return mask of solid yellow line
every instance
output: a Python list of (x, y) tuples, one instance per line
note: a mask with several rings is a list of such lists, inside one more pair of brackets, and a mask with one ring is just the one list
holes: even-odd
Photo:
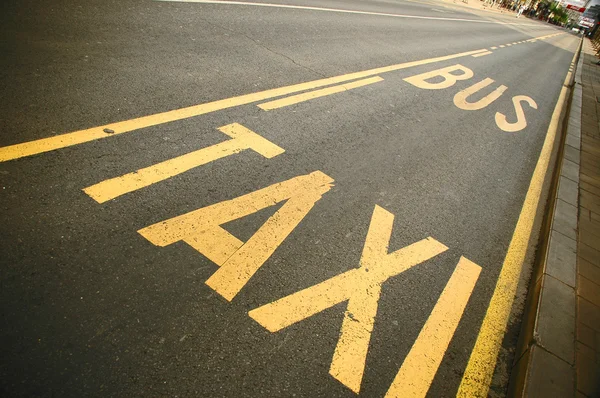
[(472, 55), (472, 57), (480, 57), (485, 56), (493, 53), (491, 51), (487, 51), (487, 52), (480, 53)]
[(337, 93), (364, 86), (378, 82), (383, 81), (383, 78), (377, 76), (375, 77), (369, 78), (326, 88), (296, 95), (258, 105), (258, 107), (266, 111), (275, 109), (295, 104), (317, 98)]
[[(351, 73), (263, 91), (229, 98), (156, 114), (77, 131), (69, 133), (0, 148), (0, 162), (16, 159), (83, 143), (165, 123), (192, 117), (267, 99), (316, 88), (389, 72), (468, 56), (485, 50), (481, 49), (421, 60), (408, 62)], [(112, 130), (108, 133), (103, 130)]]
[(568, 88), (578, 51), (574, 55), (569, 72), (567, 74), (556, 105), (551, 120), (525, 199), (519, 218), (517, 223), (492, 297), (456, 397), (487, 397), (498, 355), (505, 332), (530, 239), (543, 185), (548, 168), (555, 140), (559, 127), (559, 121), (561, 113), (566, 101)]
[(396, 376), (386, 395), (386, 398), (425, 397), (458, 325), (480, 274), (481, 267), (462, 256), (460, 261), (434, 307), (431, 313)]

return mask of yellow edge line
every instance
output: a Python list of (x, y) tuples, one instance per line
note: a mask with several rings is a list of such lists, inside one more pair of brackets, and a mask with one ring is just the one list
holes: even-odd
[(283, 107), (295, 104), (317, 98), (341, 92), (371, 84), (382, 81), (384, 79), (376, 75), (376, 77), (369, 78), (326, 88), (292, 96), (277, 100), (272, 101), (258, 105), (258, 107), (266, 111)]
[(559, 127), (559, 120), (566, 101), (568, 88), (577, 55), (579, 48), (575, 53), (555, 107), (539, 158), (535, 167), (519, 218), (514, 231), (496, 286), (458, 391), (457, 397), (486, 397), (488, 393), (499, 352), (509, 318), (529, 243), (545, 177), (547, 172), (555, 140)]

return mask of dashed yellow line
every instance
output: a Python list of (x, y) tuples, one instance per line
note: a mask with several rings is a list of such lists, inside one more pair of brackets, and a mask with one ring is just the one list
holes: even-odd
[(472, 55), (472, 57), (476, 57), (475, 58), (484, 56), (492, 54), (492, 52), (491, 51), (488, 51), (484, 52)]
[(346, 91), (385, 80), (378, 76), (375, 77), (369, 78), (326, 88), (296, 95), (277, 100), (272, 101), (258, 105), (258, 107), (266, 111), (275, 109), (295, 104), (317, 98)]

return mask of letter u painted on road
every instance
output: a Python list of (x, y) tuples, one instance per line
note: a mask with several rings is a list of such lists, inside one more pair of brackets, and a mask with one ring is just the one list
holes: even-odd
[(491, 78), (487, 78), (457, 93), (454, 97), (453, 102), (459, 109), (466, 110), (479, 110), (486, 107), (496, 100), (507, 90), (507, 86), (501, 85), (488, 94), (484, 97), (475, 102), (471, 102), (467, 101), (468, 97), (478, 92), (493, 83), (495, 81)]

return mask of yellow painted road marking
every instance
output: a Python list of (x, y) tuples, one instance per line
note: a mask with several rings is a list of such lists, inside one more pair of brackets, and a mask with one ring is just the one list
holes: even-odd
[[(224, 99), (188, 107), (109, 124), (50, 137), (4, 147), (0, 147), (0, 162), (12, 160), (55, 150), (141, 129), (165, 123), (197, 116), (217, 111), (294, 93), (389, 72), (467, 56), (488, 50), (482, 49), (393, 65), (302, 83)], [(548, 36), (541, 36), (541, 40)]]
[[(165, 246), (182, 240), (221, 267), (205, 283), (230, 302), (262, 265), (308, 213), (323, 194), (331, 190), (333, 179), (318, 170), (309, 174), (296, 177), (227, 201), (220, 202), (141, 229), (137, 232), (157, 246)], [(274, 214), (244, 243), (222, 228), (221, 225), (274, 205), (285, 200), (282, 207)]]
[[(302, 83), (229, 98), (137, 118), (50, 137), (4, 147), (0, 147), (0, 162), (12, 160), (55, 150), (141, 129), (161, 124), (184, 119), (268, 99), (339, 83), (403, 69), (469, 56), (487, 50), (481, 49), (471, 51), (398, 64)], [(541, 40), (548, 36), (541, 36)]]
[[(113, 123), (92, 128), (0, 148), (0, 162), (16, 159), (83, 143), (169, 122), (180, 120), (255, 102), (330, 85), (380, 74), (448, 60), (468, 56), (485, 50), (481, 49), (471, 51), (398, 64), (311, 81), (215, 101), (120, 122)], [(103, 130), (113, 131), (108, 133)]]
[(488, 51), (484, 52), (472, 55), (472, 57), (480, 57), (492, 54), (492, 52), (491, 51)]
[(525, 102), (534, 109), (537, 109), (537, 105), (535, 101), (531, 98), (523, 95), (519, 95), (512, 98), (512, 100), (515, 110), (517, 118), (516, 122), (511, 123), (507, 121), (507, 116), (499, 112), (495, 113), (495, 120), (498, 127), (504, 131), (509, 132), (515, 132), (519, 131), (523, 129), (527, 126), (527, 123), (524, 111), (521, 102)]
[(492, 49), (490, 50), (495, 50), (499, 47), (494, 46), (490, 48)]
[(369, 78), (326, 88), (296, 95), (258, 105), (258, 107), (266, 111), (275, 109), (295, 104), (317, 98), (337, 93), (364, 86), (378, 82), (383, 81), (383, 78), (377, 76), (375, 77)]
[[(403, 79), (405, 81), (421, 89), (434, 90), (446, 89), (454, 85), (458, 80), (468, 80), (474, 76), (474, 72), (470, 69), (458, 64), (411, 76)], [(436, 78), (434, 83), (427, 81), (434, 78)], [(441, 81), (437, 81), (439, 77), (444, 79)], [(459, 74), (455, 74), (451, 72), (462, 72)]]
[(509, 43), (505, 45), (509, 47), (513, 45)]
[(481, 267), (462, 256), (457, 266), (405, 360), (402, 365), (386, 395), (386, 398), (425, 397), (458, 325), (480, 274)]
[(332, 360), (330, 371), (331, 375), (357, 394), (360, 390), (370, 338), (372, 332), (382, 285), (387, 280), (447, 250), (446, 246), (432, 238), (427, 238), (391, 253), (388, 250), (395, 215), (378, 206), (375, 206), (358, 268), (352, 269), (325, 281), (250, 311), (248, 315), (270, 331), (275, 332), (280, 330), (347, 300), (348, 304), (337, 345)]
[(500, 45), (499, 47), (501, 48), (505, 48), (505, 45)]
[(224, 157), (238, 153), (246, 149), (252, 149), (267, 158), (272, 158), (284, 152), (284, 150), (252, 131), (237, 123), (233, 123), (219, 128), (221, 132), (231, 137), (232, 139), (147, 167), (125, 175), (107, 180), (83, 189), (87, 194), (98, 202), (102, 203), (122, 195), (170, 178), (194, 168)]
[(477, 92), (493, 83), (495, 81), (491, 78), (487, 78), (457, 93), (453, 99), (454, 104), (460, 109), (467, 110), (479, 110), (486, 107), (501, 96), (508, 88), (502, 84), (489, 94), (473, 103), (467, 101), (467, 98)]
[(522, 268), (528, 248), (536, 213), (539, 203), (544, 182), (552, 153), (554, 143), (559, 127), (560, 116), (565, 103), (568, 88), (578, 51), (576, 51), (562, 88), (533, 174), (517, 224), (514, 232), (492, 297), (458, 391), (457, 398), (487, 397), (497, 359), (512, 307)]

